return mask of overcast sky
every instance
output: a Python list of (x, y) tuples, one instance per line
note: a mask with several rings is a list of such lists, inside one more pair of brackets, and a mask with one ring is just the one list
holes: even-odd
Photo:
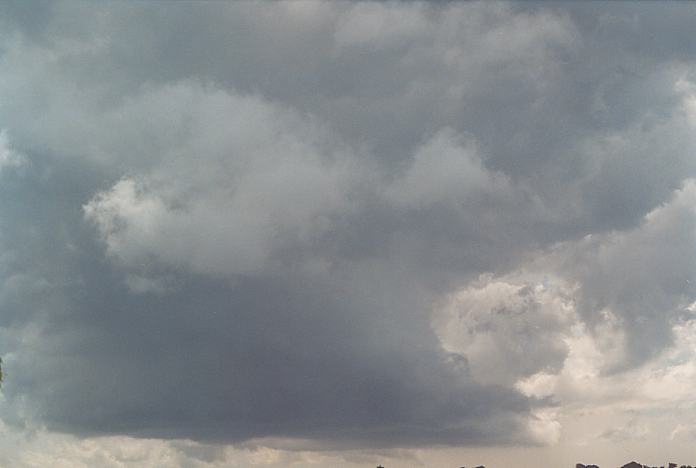
[(583, 462), (612, 466), (634, 459), (650, 464), (693, 463), (696, 430), (696, 198), (696, 5), (692, 3), (538, 3), (72, 2), (10, 1), (0, 4), (0, 352), (6, 377), (0, 397), (0, 467), (368, 467), (466, 466), (557, 468)]

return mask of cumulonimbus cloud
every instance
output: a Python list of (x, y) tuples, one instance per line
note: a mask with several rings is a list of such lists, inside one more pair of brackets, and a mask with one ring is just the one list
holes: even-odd
[[(7, 129), (0, 141), (0, 299), (3, 360), (11, 377), (4, 388), (3, 419), (10, 423), (86, 435), (107, 434), (236, 442), (257, 438), (295, 438), (332, 448), (448, 444), (556, 443), (561, 435), (564, 412), (554, 402), (617, 398), (600, 383), (597, 392), (580, 391), (578, 382), (613, 382), (659, 359), (690, 326), (693, 298), (693, 111), (694, 53), (682, 36), (692, 29), (671, 8), (660, 25), (641, 9), (627, 22), (577, 6), (374, 4), (177, 4), (164, 13), (153, 5), (103, 5), (76, 11), (74, 4), (60, 3), (30, 11), (14, 6), (3, 11), (0, 126)], [(661, 27), (672, 47), (657, 50), (643, 41), (644, 30)], [(12, 171), (19, 153), (29, 164)]]

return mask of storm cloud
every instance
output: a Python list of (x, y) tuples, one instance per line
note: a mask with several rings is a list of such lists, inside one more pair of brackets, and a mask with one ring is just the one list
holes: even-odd
[(547, 392), (533, 382), (563, 381), (576, 352), (580, 329), (605, 357), (598, 372), (611, 377), (640, 368), (674, 344), (675, 327), (688, 327), (696, 298), (696, 157), (696, 50), (689, 40), (696, 15), (693, 5), (501, 3), (145, 3), (9, 2), (0, 9), (0, 348), (7, 374), (1, 411), (4, 423), (17, 428), (39, 427), (80, 436), (111, 435), (233, 443), (266, 438), (298, 439), (327, 448), (537, 444), (556, 442), (559, 423), (543, 411), (577, 395), (560, 384)]

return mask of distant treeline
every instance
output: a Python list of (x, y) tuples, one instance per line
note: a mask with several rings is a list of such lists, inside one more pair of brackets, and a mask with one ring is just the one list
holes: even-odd
[[(696, 468), (689, 465), (678, 465), (674, 463), (670, 463), (666, 466), (655, 467), (657, 466), (644, 465), (634, 461), (632, 461), (622, 466), (621, 468)], [(587, 465), (578, 463), (575, 468), (599, 468), (598, 465), (591, 464)], [(486, 468), (482, 465), (480, 465), (472, 468)], [(376, 468), (385, 468), (384, 466), (380, 465)], [(462, 465), (460, 468), (468, 468)]]
[[(694, 468), (690, 465), (678, 465), (675, 463), (670, 463), (665, 467), (664, 465), (659, 467), (655, 466), (641, 464), (635, 461), (631, 461), (620, 468)], [(587, 465), (578, 463), (575, 468), (599, 468), (599, 466), (591, 464)]]

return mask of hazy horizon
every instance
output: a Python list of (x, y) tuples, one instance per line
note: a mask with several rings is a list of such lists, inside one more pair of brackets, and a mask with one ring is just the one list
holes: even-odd
[(696, 84), (696, 4), (681, 2), (147, 2), (7, 1), (0, 4), (0, 353), (4, 376), (0, 399), (0, 467), (373, 467), (574, 467), (577, 462), (615, 468), (631, 460), (651, 465), (696, 464)]

